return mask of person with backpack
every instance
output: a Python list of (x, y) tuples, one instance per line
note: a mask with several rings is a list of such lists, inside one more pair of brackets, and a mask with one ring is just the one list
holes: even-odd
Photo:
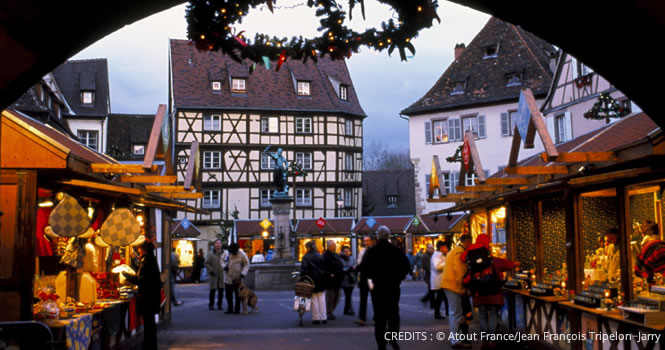
[[(444, 290), (449, 306), (449, 331), (455, 334), (460, 334), (460, 328), (465, 319), (463, 308), (462, 306), (463, 298), (468, 292), (463, 285), (463, 281), (467, 271), (467, 267), (462, 259), (462, 255), (471, 244), (472, 239), (469, 234), (463, 234), (458, 244), (447, 256), (442, 279), (441, 286)], [(453, 349), (470, 349), (471, 345), (464, 343), (456, 338), (451, 341)]]
[[(479, 309), (479, 320), (481, 332), (485, 332), (489, 334), (495, 334), (497, 331), (498, 315), (500, 309), (503, 305), (504, 299), (502, 288), (504, 283), (503, 274), (504, 271), (509, 271), (520, 265), (519, 262), (514, 262), (500, 258), (491, 256), (489, 235), (481, 234), (476, 237), (476, 242), (468, 248), (466, 252), (462, 254), (462, 258), (466, 261), (468, 272), (465, 278), (464, 283), (468, 288), (473, 298), (473, 305)], [(481, 345), (481, 349), (491, 349), (497, 346), (495, 342), (491, 341), (484, 341)]]

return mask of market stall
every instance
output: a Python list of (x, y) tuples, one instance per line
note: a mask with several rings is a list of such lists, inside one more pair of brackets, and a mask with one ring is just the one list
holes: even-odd
[(467, 217), (465, 214), (451, 214), (449, 215), (429, 215), (413, 216), (408, 222), (403, 232), (406, 243), (406, 250), (411, 250), (414, 255), (420, 251), (425, 251), (428, 244), (436, 245), (436, 240), (453, 240), (455, 236), (461, 233)]
[[(557, 159), (546, 153), (519, 162), (507, 173), (502, 171), (487, 179), (487, 183), (500, 187), (476, 200), (468, 200), (442, 212), (461, 210), (471, 211), (472, 231), (487, 231), (495, 243), (495, 235), (505, 233), (507, 258), (521, 262), (520, 270), (512, 274), (505, 286), (506, 303), (500, 315), (505, 328), (540, 335), (540, 340), (560, 348), (573, 349), (590, 348), (643, 349), (656, 347), (655, 336), (665, 333), (665, 288), (662, 273), (665, 269), (665, 262), (656, 258), (661, 247), (663, 214), (661, 201), (665, 184), (665, 136), (645, 114), (637, 114), (556, 147)], [(584, 335), (584, 339), (561, 340), (541, 336), (545, 333)], [(593, 334), (626, 334), (622, 339), (604, 339)], [(493, 225), (502, 215), (505, 219), (501, 225)]]
[(265, 254), (266, 261), (270, 258), (267, 253), (273, 250), (275, 242), (274, 234), (274, 225), (272, 220), (267, 220), (264, 224), (268, 228), (264, 228), (261, 224), (264, 220), (248, 219), (235, 219), (233, 227), (233, 235), (239, 246), (247, 255), (250, 260), (252, 259), (255, 254)]
[(354, 254), (357, 244), (356, 235), (351, 232), (354, 223), (354, 219), (349, 217), (344, 218), (331, 218), (315, 219), (299, 219), (294, 228), (294, 234), (296, 250), (296, 256), (299, 262), (303, 255), (307, 252), (305, 246), (309, 241), (315, 241), (319, 252), (323, 253), (326, 248), (327, 241), (332, 239), (336, 244), (337, 253), (340, 253), (343, 246), (349, 246)]
[[(126, 284), (120, 271), (135, 272), (137, 268), (136, 256), (133, 247), (147, 240), (158, 246), (158, 262), (168, 264), (168, 256), (160, 247), (169, 242), (168, 235), (171, 209), (191, 210), (179, 202), (145, 192), (145, 186), (121, 181), (118, 175), (139, 171), (137, 167), (121, 164), (102, 154), (93, 151), (55, 130), (20, 113), (5, 110), (2, 114), (0, 193), (0, 224), (2, 228), (2, 243), (0, 247), (0, 283), (4, 286), (0, 296), (1, 321), (38, 320), (49, 326), (63, 348), (109, 348), (127, 346), (141, 339), (141, 321), (136, 314), (135, 287)], [(170, 309), (168, 303), (159, 315), (160, 321), (167, 321)], [(116, 174), (108, 173), (113, 168)]]
[[(201, 233), (199, 229), (187, 219), (173, 220), (171, 234), (172, 249), (175, 249), (175, 253), (178, 258), (179, 264), (176, 276), (176, 282), (191, 281), (193, 278), (194, 266), (194, 262), (198, 249), (198, 243), (201, 242), (208, 243), (205, 241), (199, 238)], [(205, 248), (202, 247), (206, 252), (207, 248), (207, 244)]]

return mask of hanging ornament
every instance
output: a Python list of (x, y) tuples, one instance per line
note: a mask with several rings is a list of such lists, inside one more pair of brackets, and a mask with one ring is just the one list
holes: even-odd
[(271, 66), (269, 57), (265, 56), (262, 56), (262, 59), (265, 66), (267, 70), (270, 70), (270, 66)]
[(276, 68), (276, 72), (278, 72), (280, 69), (282, 65), (286, 60), (286, 52), (287, 51), (283, 50), (280, 55), (278, 60)]
[(598, 120), (605, 120), (609, 122), (609, 118), (621, 118), (629, 114), (630, 111), (625, 108), (621, 107), (618, 102), (612, 98), (609, 94), (605, 93), (601, 93), (596, 103), (592, 106), (593, 107), (584, 114), (585, 119)]
[(76, 237), (86, 232), (91, 222), (84, 208), (80, 205), (76, 199), (64, 193), (58, 193), (56, 196), (60, 201), (53, 209), (49, 216), (49, 224), (54, 233), (62, 237)]

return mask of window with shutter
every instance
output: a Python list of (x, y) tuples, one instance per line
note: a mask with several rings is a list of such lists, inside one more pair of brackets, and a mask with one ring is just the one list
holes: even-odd
[(434, 132), (434, 143), (445, 143), (449, 141), (448, 132), (448, 124), (446, 119), (442, 120), (433, 121), (432, 124)]
[(427, 144), (431, 144), (432, 142), (432, 135), (431, 122), (427, 121), (425, 123), (425, 143)]
[(509, 136), (511, 135), (510, 130), (510, 122), (508, 113), (501, 113), (501, 135), (504, 136)]
[(462, 139), (462, 134), (461, 129), (460, 120), (456, 118), (450, 118), (449, 120), (448, 118), (449, 136), (450, 134), (449, 139), (451, 141), (461, 141)]
[(478, 127), (478, 137), (481, 138), (486, 138), (486, 137), (485, 116), (483, 115), (477, 117)]

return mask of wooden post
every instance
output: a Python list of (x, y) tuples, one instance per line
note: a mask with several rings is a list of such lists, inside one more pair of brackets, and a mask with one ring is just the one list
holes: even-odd
[(536, 228), (535, 232), (536, 236), (535, 238), (536, 246), (536, 256), (537, 258), (535, 262), (536, 275), (537, 281), (542, 281), (543, 267), (543, 250), (542, 227), (542, 216), (543, 212), (542, 205), (542, 200), (537, 200), (536, 203), (535, 224)]
[(632, 278), (633, 274), (631, 270), (630, 241), (629, 232), (631, 232), (630, 222), (628, 219), (630, 216), (630, 207), (628, 193), (624, 185), (620, 184), (616, 189), (617, 211), (617, 219), (619, 235), (620, 263), (621, 289), (624, 294), (624, 301), (632, 300)]

